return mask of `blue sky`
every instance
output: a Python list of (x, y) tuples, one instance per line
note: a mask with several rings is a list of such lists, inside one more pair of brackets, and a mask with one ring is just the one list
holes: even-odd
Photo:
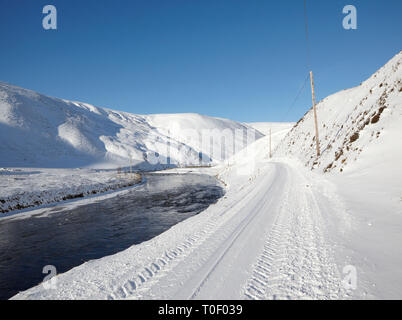
[[(297, 121), (312, 104), (308, 85), (292, 109), (287, 112), (308, 72), (306, 64), (306, 44), (304, 30), (303, 0), (281, 1), (254, 0), (86, 0), (0, 0), (0, 80), (52, 96), (80, 101), (139, 114), (193, 112), (243, 121)], [(311, 64), (315, 74), (316, 90), (318, 99), (346, 88), (358, 85), (401, 50), (402, 18), (402, 0), (325, 1), (319, 0), (307, 0), (308, 8), (311, 54)], [(47, 31), (42, 28), (42, 7), (47, 4), (55, 5), (58, 11), (58, 29)], [(358, 30), (347, 30), (342, 29), (342, 8), (348, 4), (356, 5), (358, 17)]]

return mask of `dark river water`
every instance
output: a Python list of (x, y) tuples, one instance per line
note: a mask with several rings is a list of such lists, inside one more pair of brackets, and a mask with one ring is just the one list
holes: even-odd
[(146, 182), (125, 194), (79, 206), (73, 209), (63, 210), (63, 204), (45, 210), (43, 214), (21, 219), (17, 218), (0, 219), (0, 299), (7, 299), (19, 292), (39, 284), (47, 274), (42, 273), (44, 266), (49, 265), (55, 266), (59, 274), (87, 261), (116, 253), (131, 246), (153, 238), (179, 222), (197, 214), (219, 199), (225, 193), (215, 178), (206, 175), (190, 174), (183, 175), (154, 173), (145, 175)]

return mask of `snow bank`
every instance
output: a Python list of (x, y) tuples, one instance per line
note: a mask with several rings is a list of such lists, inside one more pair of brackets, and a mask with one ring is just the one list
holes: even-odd
[(8, 214), (12, 211), (35, 207), (55, 202), (80, 198), (90, 195), (94, 195), (131, 186), (141, 181), (141, 176), (137, 174), (130, 175), (122, 173), (118, 175), (116, 171), (110, 171), (90, 169), (35, 169), (21, 168), (17, 169), (3, 168), (0, 171), (0, 217), (4, 214)]

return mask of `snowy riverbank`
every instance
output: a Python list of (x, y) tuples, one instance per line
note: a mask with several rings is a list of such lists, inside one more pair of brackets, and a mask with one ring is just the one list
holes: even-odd
[(24, 209), (31, 208), (62, 201), (86, 197), (86, 196), (99, 194), (132, 186), (141, 182), (141, 176), (136, 174), (120, 174), (119, 176), (115, 170), (75, 169), (56, 169), (2, 168), (0, 171), (0, 217)]

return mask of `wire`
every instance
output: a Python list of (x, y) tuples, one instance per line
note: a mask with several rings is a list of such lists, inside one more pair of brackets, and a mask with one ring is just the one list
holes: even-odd
[[(309, 38), (308, 25), (307, 6), (307, 2), (308, 1), (304, 0), (304, 14), (305, 30), (306, 50), (306, 62), (307, 70), (310, 71), (310, 49)], [(309, 74), (308, 73), (302, 84), (296, 96), (284, 115), (283, 118), (282, 122), (284, 121), (296, 103), (304, 89), (309, 78)]]
[(291, 110), (294, 106), (304, 89), (306, 85), (308, 78), (309, 80), (309, 75), (307, 75), (302, 84), (297, 94), (292, 103), (284, 115), (282, 122), (285, 120)]

